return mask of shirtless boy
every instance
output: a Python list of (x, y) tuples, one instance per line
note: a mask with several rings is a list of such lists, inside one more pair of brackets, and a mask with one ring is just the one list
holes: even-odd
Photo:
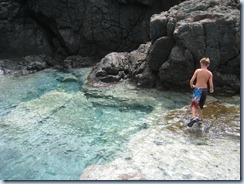
[[(202, 122), (202, 113), (203, 107), (205, 103), (207, 95), (208, 89), (208, 83), (209, 85), (210, 90), (209, 88), (210, 93), (212, 93), (214, 92), (213, 85), (213, 77), (211, 71), (210, 71), (207, 69), (210, 64), (210, 62), (209, 58), (202, 58), (200, 61), (201, 67), (200, 69), (196, 69), (190, 81), (190, 87), (193, 88), (194, 88), (192, 102), (191, 106), (192, 116), (190, 123), (187, 124), (187, 126), (192, 127), (192, 125), (196, 122), (198, 122), (200, 125)], [(198, 108), (198, 118), (196, 116), (196, 109)], [(195, 85), (194, 86), (195, 79), (196, 81)], [(200, 107), (199, 109), (198, 106)]]

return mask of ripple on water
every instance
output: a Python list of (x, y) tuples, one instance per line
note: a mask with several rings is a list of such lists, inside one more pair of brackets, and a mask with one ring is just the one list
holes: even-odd
[[(92, 164), (99, 164), (108, 162), (122, 155), (130, 136), (144, 128), (141, 126), (144, 117), (154, 109), (148, 105), (143, 105), (136, 101), (130, 101), (118, 98), (109, 98), (101, 94), (100, 97), (87, 96), (79, 87), (84, 81), (70, 82), (63, 82), (55, 79), (57, 71), (44, 71), (31, 75), (18, 78), (9, 78), (0, 86), (4, 93), (0, 93), (0, 98), (4, 99), (9, 108), (5, 108), (4, 104), (1, 103), (0, 113), (1, 123), (1, 136), (0, 151), (1, 155), (0, 166), (1, 170), (0, 174), (0, 178), (7, 180), (74, 180), (78, 179), (84, 168)], [(76, 78), (83, 81), (86, 76), (86, 74)]]
[[(159, 93), (152, 89), (148, 92), (124, 85), (113, 86), (109, 89), (86, 89), (80, 88), (89, 72), (75, 72), (75, 78), (63, 80), (70, 82), (61, 81), (64, 73), (50, 70), (19, 78), (8, 78), (0, 87), (1, 91), (0, 98), (0, 140), (0, 170), (0, 178), (12, 180), (77, 180), (85, 168), (91, 165), (90, 173), (96, 171), (94, 178), (101, 178), (100, 173), (113, 178), (113, 174), (119, 173), (119, 178), (170, 179), (193, 179), (208, 179), (204, 165), (210, 166), (211, 172), (215, 164), (220, 165), (222, 161), (217, 159), (223, 153), (228, 154), (224, 167), (217, 168), (216, 176), (224, 171), (230, 155), (238, 161), (238, 149), (235, 144), (231, 149), (226, 149), (224, 141), (220, 141), (218, 147), (214, 152), (217, 156), (208, 161), (210, 149), (215, 146), (208, 141), (211, 138), (222, 138), (240, 136), (238, 109), (226, 106), (220, 103), (208, 103), (206, 107), (205, 121), (209, 124), (203, 134), (197, 126), (186, 130), (187, 118), (190, 113), (187, 108), (170, 111), (164, 120), (164, 114), (169, 110), (182, 107), (187, 104), (185, 94), (166, 92)], [(192, 167), (192, 161), (197, 162), (198, 173)], [(232, 171), (238, 171), (238, 166), (231, 166)], [(112, 162), (112, 166), (101, 165)], [(223, 116), (212, 114), (216, 111)], [(55, 80), (58, 72), (59, 80)], [(124, 155), (129, 159), (123, 160)], [(117, 172), (120, 168), (123, 173)], [(232, 153), (235, 148), (236, 155)], [(162, 126), (156, 124), (162, 122)], [(203, 154), (198, 150), (204, 150)], [(204, 161), (200, 161), (200, 155)], [(211, 177), (217, 179), (215, 175)]]
[(166, 120), (172, 123), (166, 128), (174, 132), (180, 132), (182, 131), (192, 137), (199, 138), (219, 138), (228, 137), (234, 139), (240, 139), (240, 106), (236, 105), (227, 104), (219, 101), (214, 101), (212, 102), (208, 102), (204, 108), (203, 112), (203, 116), (204, 120), (202, 125), (195, 123), (192, 128), (186, 126), (189, 121), (191, 112), (189, 107), (185, 107), (181, 109), (172, 111), (167, 114)]

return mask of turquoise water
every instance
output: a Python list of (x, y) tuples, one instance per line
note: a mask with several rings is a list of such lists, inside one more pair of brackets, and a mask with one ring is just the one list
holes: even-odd
[(127, 142), (133, 134), (144, 128), (143, 123), (143, 118), (154, 109), (152, 107), (131, 102), (129, 103), (112, 97), (100, 95), (100, 96), (85, 92), (82, 87), (85, 79), (91, 69), (85, 69), (82, 71), (77, 71), (72, 74), (77, 77), (77, 81), (63, 82), (59, 80), (60, 76), (67, 75), (65, 72), (53, 70), (47, 70), (30, 75), (16, 78), (8, 76), (0, 76), (1, 85), (0, 88), (0, 150), (0, 180), (78, 180), (83, 170), (88, 166), (92, 164), (99, 164), (108, 162), (117, 157), (122, 156), (125, 151)]
[[(78, 70), (62, 71), (50, 69), (26, 76), (18, 77), (4, 76), (0, 75), (0, 180), (66, 180), (93, 179), (119, 179), (140, 173), (144, 175), (146, 179), (153, 180), (191, 179), (195, 180), (238, 179), (240, 171), (240, 116), (239, 107), (240, 97), (214, 97), (209, 94), (204, 110), (204, 125), (199, 127), (198, 125), (188, 128), (187, 124), (191, 114), (189, 106), (191, 98), (191, 93), (167, 91), (159, 91), (155, 89), (138, 89), (130, 83), (125, 82), (105, 87), (93, 88), (85, 85), (85, 80), (90, 71), (90, 67)], [(201, 167), (207, 164), (208, 167)]]

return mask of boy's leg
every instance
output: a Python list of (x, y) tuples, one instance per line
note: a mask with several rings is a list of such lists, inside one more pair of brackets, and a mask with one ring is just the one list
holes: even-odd
[(197, 118), (195, 116), (196, 111), (196, 107), (194, 105), (191, 107), (192, 111), (192, 117), (190, 121), (187, 125), (188, 127), (192, 127), (195, 122), (197, 122)]
[(198, 119), (201, 120), (202, 120), (202, 111), (203, 111), (200, 107), (198, 110)]
[(198, 119), (201, 120), (202, 120), (202, 115), (203, 107), (206, 101), (207, 95), (207, 89), (204, 89), (202, 92), (202, 93), (199, 104), (198, 115)]
[(195, 106), (193, 106), (191, 107), (192, 113), (192, 118), (195, 118), (195, 110), (196, 112)]

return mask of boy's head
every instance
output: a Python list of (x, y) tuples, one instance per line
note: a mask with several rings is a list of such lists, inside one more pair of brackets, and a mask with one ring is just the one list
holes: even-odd
[(200, 64), (207, 67), (210, 65), (210, 59), (208, 58), (203, 58), (200, 60)]

